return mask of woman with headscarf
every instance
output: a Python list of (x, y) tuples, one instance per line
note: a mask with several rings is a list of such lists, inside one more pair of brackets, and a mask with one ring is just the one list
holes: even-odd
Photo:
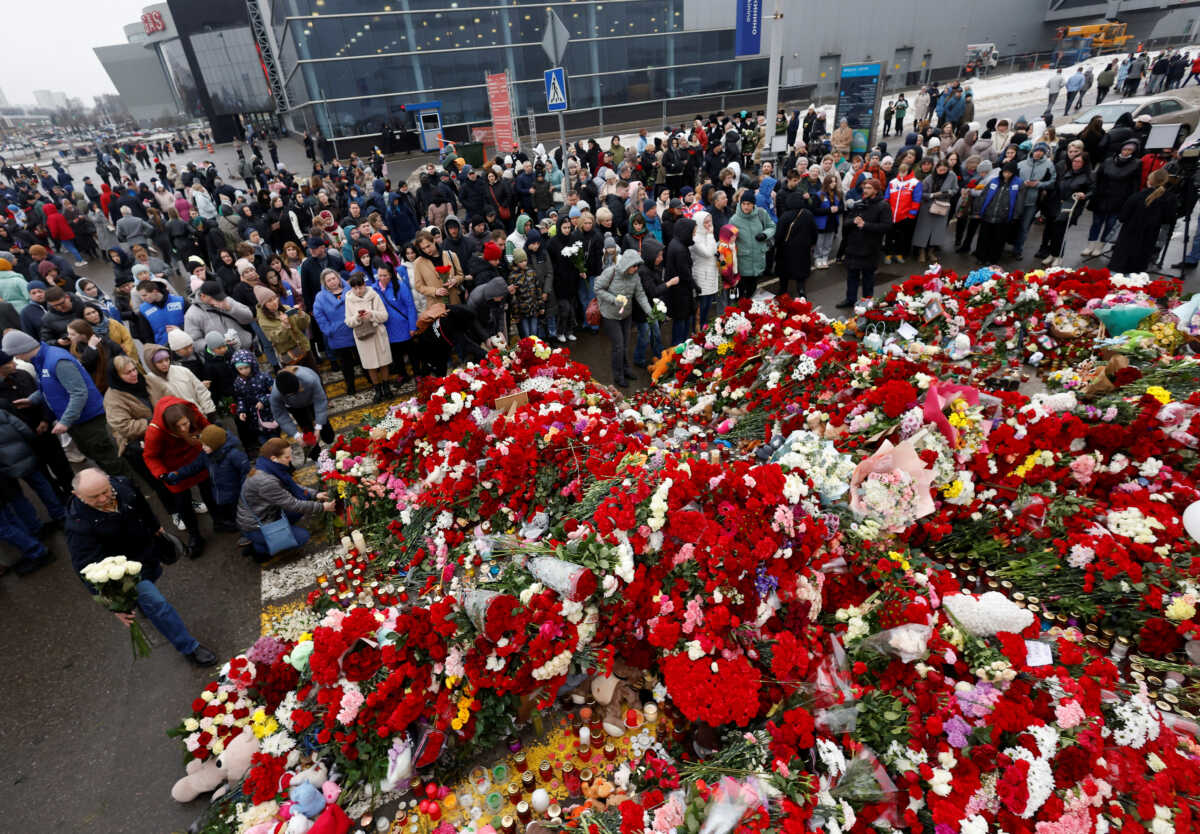
[(921, 161), (923, 170), (930, 161), (929, 170), (925, 175), (922, 183), (924, 198), (919, 211), (912, 244), (919, 251), (918, 262), (937, 263), (939, 249), (945, 245), (949, 220), (959, 188), (958, 176), (950, 169), (947, 160), (927, 157)]
[(574, 332), (577, 326), (575, 306), (579, 291), (580, 273), (571, 259), (562, 252), (580, 239), (569, 218), (564, 215), (559, 219), (556, 233), (550, 242), (548, 248), (553, 270), (554, 295), (557, 301), (556, 317), (557, 337), (560, 343), (577, 340)]
[(154, 403), (145, 381), (133, 359), (126, 355), (116, 355), (109, 361), (107, 387), (104, 397), (106, 422), (117, 446), (118, 453), (128, 462), (138, 476), (151, 487), (165, 507), (171, 507), (174, 502), (163, 481), (151, 474), (143, 459), (143, 439), (154, 413)]
[(461, 287), (464, 275), (462, 266), (454, 253), (442, 250), (428, 231), (423, 230), (416, 235), (414, 240), (418, 253), (413, 284), (414, 291), (423, 295), (428, 303), (440, 301), (449, 305), (459, 304), (462, 300)]
[(102, 306), (94, 302), (85, 302), (82, 317), (97, 335), (109, 339), (119, 346), (124, 353), (137, 361), (137, 355), (134, 340), (130, 330), (121, 320), (120, 315), (110, 316)]
[[(806, 296), (806, 282), (811, 272), (812, 249), (818, 235), (815, 219), (808, 207), (809, 203), (804, 193), (798, 190), (787, 192), (784, 197), (783, 211), (775, 228), (776, 270), (780, 279), (780, 289), (783, 294), (790, 294), (801, 299)], [(796, 289), (792, 291), (793, 283)]]
[(75, 292), (82, 301), (95, 303), (109, 315), (120, 318), (120, 312), (112, 298), (105, 294), (93, 280), (85, 277), (81, 277), (76, 280), (75, 287)]
[[(1081, 253), (1085, 258), (1101, 254), (1105, 246), (1105, 242), (1130, 198), (1137, 191), (1141, 168), (1140, 163), (1136, 155), (1139, 148), (1138, 142), (1130, 138), (1122, 145), (1118, 154), (1103, 160), (1096, 170), (1095, 184), (1090, 202), (1093, 218), (1089, 231), (1087, 244)], [(1106, 138), (1111, 137), (1116, 131), (1115, 127)]]

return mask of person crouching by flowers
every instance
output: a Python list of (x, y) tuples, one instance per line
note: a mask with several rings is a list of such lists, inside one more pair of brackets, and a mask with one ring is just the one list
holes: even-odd
[[(65, 532), (73, 568), (82, 576), (83, 569), (108, 557), (122, 555), (142, 564), (141, 579), (136, 586), (138, 605), (147, 618), (175, 648), (197, 666), (210, 666), (216, 663), (217, 656), (192, 636), (176, 610), (163, 596), (154, 583), (162, 575), (162, 564), (173, 562), (177, 553), (175, 544), (162, 528), (144, 496), (124, 477), (108, 475), (98, 468), (88, 468), (79, 472), (73, 483), (73, 495), (68, 505)], [(116, 617), (128, 628), (133, 622), (133, 614), (117, 613)]]
[(273, 416), (270, 403), (270, 395), (274, 383), (271, 377), (262, 370), (253, 354), (247, 350), (240, 350), (233, 353), (232, 361), (236, 374), (233, 384), (235, 415), (238, 433), (244, 447), (252, 452), (278, 431), (278, 425)]
[(636, 250), (625, 250), (617, 258), (615, 263), (603, 271), (596, 281), (595, 290), (602, 319), (602, 326), (611, 344), (611, 365), (614, 385), (623, 388), (627, 387), (635, 372), (627, 361), (627, 352), (631, 329), (634, 302), (648, 315), (653, 311), (638, 274), (643, 258)]
[[(199, 435), (209, 422), (192, 403), (174, 396), (165, 396), (155, 404), (153, 417), (144, 435), (143, 458), (147, 468), (153, 476), (163, 481), (173, 500), (172, 512), (181, 519), (190, 536), (187, 554), (190, 559), (199, 558), (206, 543), (200, 532), (196, 510), (215, 503), (207, 470), (189, 467), (202, 453)], [(191, 487), (199, 487), (203, 504), (193, 504)]]
[(310, 538), (308, 531), (297, 524), (302, 518), (322, 510), (332, 511), (336, 504), (323, 492), (314, 492), (298, 484), (292, 476), (293, 467), (292, 450), (287, 440), (276, 436), (263, 444), (258, 457), (243, 484), (237, 507), (237, 525), (251, 543), (248, 554), (261, 563), (272, 557), (260, 526), (286, 516), (298, 547), (302, 547)]

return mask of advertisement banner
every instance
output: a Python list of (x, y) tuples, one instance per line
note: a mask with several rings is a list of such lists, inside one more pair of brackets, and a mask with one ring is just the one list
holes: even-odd
[(508, 153), (515, 149), (512, 107), (509, 92), (507, 73), (486, 74), (486, 83), (492, 121), (492, 129), (498, 154)]
[(762, 0), (737, 0), (737, 17), (735, 31), (735, 57), (750, 56), (757, 56), (761, 51), (762, 19)]

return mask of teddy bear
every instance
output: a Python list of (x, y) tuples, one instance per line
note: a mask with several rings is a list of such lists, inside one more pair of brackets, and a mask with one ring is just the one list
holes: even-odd
[(590, 687), (592, 696), (600, 707), (604, 730), (609, 736), (618, 737), (624, 735), (626, 728), (625, 716), (629, 709), (641, 710), (640, 699), (632, 684), (636, 683), (642, 679), (642, 672), (619, 660), (614, 663), (612, 675), (601, 675), (593, 678)]
[(183, 803), (190, 802), (202, 794), (216, 789), (212, 798), (216, 799), (223, 795), (230, 787), (240, 781), (249, 769), (253, 755), (259, 751), (259, 743), (253, 732), (245, 731), (233, 738), (220, 755), (201, 762), (197, 760), (190, 761), (186, 768), (187, 775), (176, 782), (170, 794), (177, 801)]

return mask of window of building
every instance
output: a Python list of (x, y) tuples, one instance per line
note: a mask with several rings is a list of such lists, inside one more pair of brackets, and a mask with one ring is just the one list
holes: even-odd
[(256, 45), (249, 27), (234, 27), (190, 36), (190, 41), (211, 100), (214, 113), (221, 115), (232, 115), (274, 109), (262, 65), (259, 60)]

